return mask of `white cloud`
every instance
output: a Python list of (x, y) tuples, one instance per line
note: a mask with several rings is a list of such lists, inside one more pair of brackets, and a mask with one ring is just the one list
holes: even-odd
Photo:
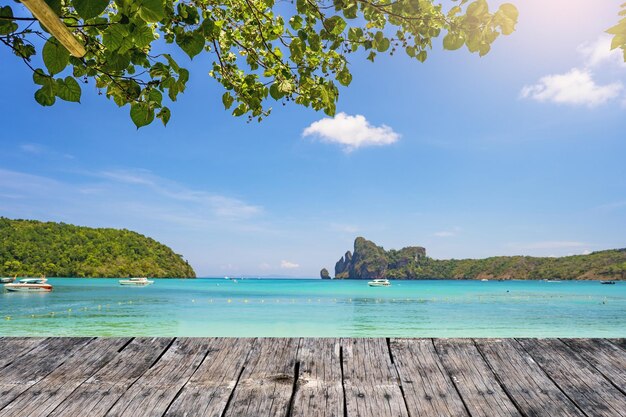
[(370, 124), (363, 115), (358, 115), (352, 116), (342, 112), (331, 118), (325, 118), (313, 123), (303, 131), (303, 137), (312, 136), (317, 137), (324, 142), (341, 144), (348, 153), (360, 147), (389, 145), (396, 142), (400, 137), (399, 133), (394, 132), (392, 128), (384, 124), (377, 127)]
[(30, 144), (24, 144), (20, 145), (21, 152), (22, 151), (26, 153), (39, 154), (43, 153), (45, 149), (42, 145), (32, 144), (28, 143)]
[(40, 144), (32, 143), (25, 143), (18, 146), (21, 152), (39, 156), (44, 157), (57, 159), (61, 158), (66, 159), (73, 159), (75, 158), (72, 154), (57, 152), (46, 147)]
[(528, 98), (541, 102), (549, 101), (562, 104), (583, 105), (590, 107), (594, 107), (618, 97), (623, 88), (622, 82), (615, 82), (605, 85), (598, 85), (594, 80), (590, 71), (586, 69), (575, 68), (564, 74), (558, 74), (546, 76), (541, 78), (538, 83), (524, 87), (521, 92), (521, 97)]
[(172, 200), (195, 204), (204, 207), (218, 217), (232, 219), (240, 219), (252, 217), (262, 212), (262, 208), (258, 206), (248, 204), (236, 198), (215, 194), (203, 191), (190, 189), (174, 182), (156, 176), (145, 170), (116, 170), (101, 172), (98, 176), (122, 183), (139, 186), (143, 186), (153, 191), (162, 196)]
[(286, 269), (295, 269), (300, 267), (301, 266), (297, 263), (291, 262), (286, 260), (282, 260), (280, 266), (281, 268)]
[(451, 237), (456, 236), (456, 232), (450, 231), (438, 231), (440, 232), (435, 232), (433, 235), (436, 237), (443, 237), (443, 238), (447, 237)]
[(624, 67), (625, 65), (623, 51), (619, 48), (611, 50), (612, 37), (605, 34), (596, 39), (594, 42), (587, 42), (579, 46), (578, 49), (585, 61), (585, 65), (589, 67), (596, 67), (606, 63)]

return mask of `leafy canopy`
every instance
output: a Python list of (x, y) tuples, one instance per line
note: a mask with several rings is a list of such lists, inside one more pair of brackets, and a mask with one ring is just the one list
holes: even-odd
[(339, 85), (348, 86), (352, 79), (348, 59), (349, 54), (362, 51), (372, 62), (381, 52), (393, 55), (400, 51), (421, 62), (425, 61), (435, 38), (442, 36), (444, 49), (455, 50), (465, 45), (470, 52), (486, 55), (499, 34), (511, 35), (517, 22), (518, 12), (513, 4), (503, 4), (495, 11), (490, 11), (486, 0), (451, 0), (446, 8), (432, 0), (294, 0), (285, 3), (269, 0), (45, 0), (85, 46), (87, 53), (83, 58), (71, 57), (61, 45), (29, 17), (15, 17), (12, 6), (0, 7), (0, 42), (7, 46), (33, 70), (33, 82), (39, 86), (34, 99), (43, 106), (52, 106), (57, 99), (80, 102), (82, 84), (94, 83), (100, 92), (120, 106), (130, 105), (130, 117), (137, 127), (149, 124), (157, 117), (166, 125), (170, 118), (170, 111), (166, 104), (175, 101), (187, 84), (189, 72), (168, 53), (153, 54), (154, 49), (172, 51), (158, 43), (174, 44), (192, 59), (202, 53), (210, 64), (209, 74), (225, 88), (222, 98), (225, 109), (231, 109), (233, 115), (260, 119), (269, 114), (268, 101), (293, 102), (333, 115), (336, 109)]

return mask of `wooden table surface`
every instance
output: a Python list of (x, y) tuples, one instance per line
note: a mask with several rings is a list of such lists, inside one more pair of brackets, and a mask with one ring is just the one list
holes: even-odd
[(250, 417), (273, 416), (398, 417), (441, 416), (525, 416), (626, 417), (626, 340), (619, 339), (455, 339), (193, 338), (0, 338), (0, 417), (53, 416), (179, 416)]

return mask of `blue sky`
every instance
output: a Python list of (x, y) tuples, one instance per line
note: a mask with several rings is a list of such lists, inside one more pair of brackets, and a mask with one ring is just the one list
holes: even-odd
[(172, 107), (173, 115), (167, 129), (157, 123), (137, 131), (128, 117), (128, 108), (121, 109), (86, 87), (81, 105), (61, 102), (50, 108), (40, 107), (33, 99), (34, 88), (29, 71), (5, 50), (0, 50), (0, 78), (4, 80), (0, 101), (0, 216), (59, 221), (95, 227), (123, 227), (154, 237), (185, 256), (201, 276), (256, 275), (318, 276), (320, 267), (331, 268), (359, 234), (389, 249), (421, 244), (436, 259), (518, 254), (556, 256), (626, 246), (626, 87), (626, 64), (609, 51), (603, 31), (617, 22), (620, 1), (517, 1), (521, 19), (514, 35), (498, 39), (491, 53), (482, 58), (465, 52), (442, 52), (439, 41), (424, 65), (399, 55), (380, 58), (373, 64), (357, 56), (351, 56), (353, 83), (341, 91), (337, 118), (328, 121), (324, 115), (302, 107), (274, 105), (273, 114), (261, 123), (247, 123), (223, 110), (219, 85), (208, 77), (209, 60), (200, 56), (186, 66), (192, 71), (188, 89)]

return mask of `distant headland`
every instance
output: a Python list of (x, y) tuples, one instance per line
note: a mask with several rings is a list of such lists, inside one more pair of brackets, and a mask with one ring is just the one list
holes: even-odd
[[(418, 246), (406, 247), (399, 250), (387, 250), (362, 237), (356, 237), (354, 244), (354, 252), (347, 251), (335, 265), (335, 279), (371, 279), (376, 278), (399, 279), (516, 279), (524, 280), (543, 279), (578, 280), (626, 280), (626, 249), (620, 249), (600, 251), (585, 255), (557, 257), (502, 256), (479, 259), (462, 259), (438, 260), (427, 257), (425, 248)], [(322, 278), (331, 278), (325, 267), (320, 274)]]
[(63, 223), (43, 222), (32, 220), (14, 220), (0, 217), (0, 276), (33, 276), (44, 275), (52, 277), (126, 277), (139, 276), (181, 278), (194, 278), (196, 275), (193, 269), (183, 258), (168, 247), (150, 238), (135, 232), (123, 229), (81, 227)]

